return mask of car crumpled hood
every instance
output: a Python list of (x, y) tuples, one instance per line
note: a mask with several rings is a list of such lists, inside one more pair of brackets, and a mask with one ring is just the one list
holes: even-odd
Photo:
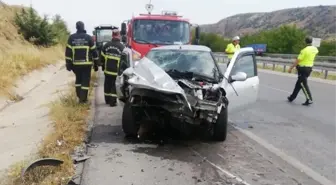
[(132, 88), (143, 88), (158, 91), (163, 93), (172, 94), (178, 94), (182, 95), (184, 103), (187, 104), (190, 109), (192, 108), (187, 100), (185, 92), (165, 71), (150, 60), (144, 57), (136, 64), (132, 70), (134, 76), (129, 79), (128, 83), (132, 85)]

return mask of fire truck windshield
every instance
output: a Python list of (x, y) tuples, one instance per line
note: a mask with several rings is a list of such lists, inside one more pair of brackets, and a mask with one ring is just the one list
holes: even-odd
[(163, 20), (144, 20), (135, 20), (133, 26), (133, 38), (135, 42), (139, 43), (158, 44), (162, 45), (169, 44), (174, 44), (174, 42), (180, 42), (183, 44), (188, 44), (190, 40), (190, 27), (188, 22), (181, 21)]
[(98, 29), (97, 32), (97, 42), (107, 42), (112, 40), (112, 29)]

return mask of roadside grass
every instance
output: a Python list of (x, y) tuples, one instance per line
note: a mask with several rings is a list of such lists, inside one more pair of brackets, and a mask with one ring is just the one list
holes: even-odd
[(0, 95), (5, 96), (12, 99), (17, 99), (11, 90), (17, 79), (22, 76), (27, 74), (33, 70), (42, 68), (49, 64), (55, 63), (63, 58), (64, 58), (64, 46), (57, 46), (48, 48), (38, 47), (33, 45), (27, 41), (18, 33), (18, 29), (14, 22), (15, 13), (21, 10), (22, 6), (10, 6), (5, 4), (0, 1)]
[[(324, 73), (317, 71), (313, 71), (311, 74), (312, 77), (324, 79)], [(258, 68), (263, 69), (269, 70), (273, 70), (273, 66), (271, 65), (266, 65), (264, 69), (262, 64), (258, 64)], [(278, 66), (276, 65), (274, 69), (274, 71), (281, 72), (283, 72), (283, 66)], [(336, 75), (334, 74), (328, 74), (327, 79), (330, 80), (336, 80)], [(298, 70), (294, 69), (293, 68), (292, 73), (297, 73), (297, 71)], [(287, 73), (288, 67), (287, 65), (285, 73)]]
[[(25, 45), (14, 44), (13, 48), (16, 49), (2, 50), (0, 48), (0, 95), (6, 96), (9, 98), (16, 96), (12, 93), (11, 89), (15, 84), (19, 77), (23, 76), (33, 71), (33, 70), (40, 69), (50, 64), (53, 64), (61, 60), (64, 56), (64, 50), (62, 46), (57, 46), (49, 48), (38, 48), (34, 46), (30, 45)], [(0, 42), (1, 44), (1, 38)]]
[[(85, 134), (87, 133), (87, 118), (90, 112), (90, 103), (82, 105), (78, 104), (78, 102), (73, 85), (75, 83), (71, 83), (71, 87), (64, 93), (60, 93), (59, 99), (50, 103), (50, 111), (49, 115), (53, 125), (53, 131), (43, 140), (36, 156), (32, 159), (21, 162), (15, 164), (10, 168), (6, 185), (31, 185), (35, 184), (44, 185), (62, 185), (67, 183), (75, 173), (75, 167), (71, 155), (77, 146), (81, 145), (85, 138)], [(50, 167), (46, 166), (42, 167), (38, 167), (28, 172), (25, 177), (23, 182), (20, 176), (22, 169), (31, 162), (40, 158), (55, 158), (63, 160), (63, 164), (57, 167)], [(94, 96), (93, 85), (97, 77), (95, 71), (90, 74), (92, 78), (89, 93), (89, 102), (91, 102), (92, 97)]]

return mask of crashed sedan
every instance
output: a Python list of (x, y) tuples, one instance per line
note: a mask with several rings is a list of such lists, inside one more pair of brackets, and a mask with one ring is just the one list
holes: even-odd
[(210, 49), (206, 46), (188, 45), (171, 45), (169, 46), (163, 46), (151, 49), (146, 56), (139, 60), (134, 61), (133, 53), (122, 57), (121, 64), (126, 64), (119, 71), (116, 83), (118, 99), (124, 102), (122, 121), (122, 127), (125, 134), (129, 136), (138, 136), (138, 132), (142, 124), (146, 124), (151, 123), (158, 127), (163, 128), (170, 126), (181, 131), (187, 131), (189, 125), (199, 125), (206, 126), (213, 139), (219, 141), (225, 141), (227, 134), (228, 112), (239, 110), (246, 107), (256, 101), (258, 91), (259, 81), (254, 53), (252, 48), (245, 48), (235, 53), (229, 65), (224, 74), (215, 59)]

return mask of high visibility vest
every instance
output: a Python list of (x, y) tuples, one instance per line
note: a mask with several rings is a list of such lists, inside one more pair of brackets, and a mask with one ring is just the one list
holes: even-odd
[(314, 63), (315, 58), (319, 51), (318, 50), (315, 46), (308, 46), (301, 50), (301, 51), (298, 57), (299, 62), (298, 65), (302, 67), (311, 67), (315, 64)]
[(227, 54), (229, 59), (233, 59), (232, 58), (234, 54), (234, 52), (235, 52), (240, 49), (240, 45), (238, 43), (236, 46), (232, 43), (230, 43), (229, 45), (228, 43), (226, 50), (224, 51), (229, 53), (231, 54)]

